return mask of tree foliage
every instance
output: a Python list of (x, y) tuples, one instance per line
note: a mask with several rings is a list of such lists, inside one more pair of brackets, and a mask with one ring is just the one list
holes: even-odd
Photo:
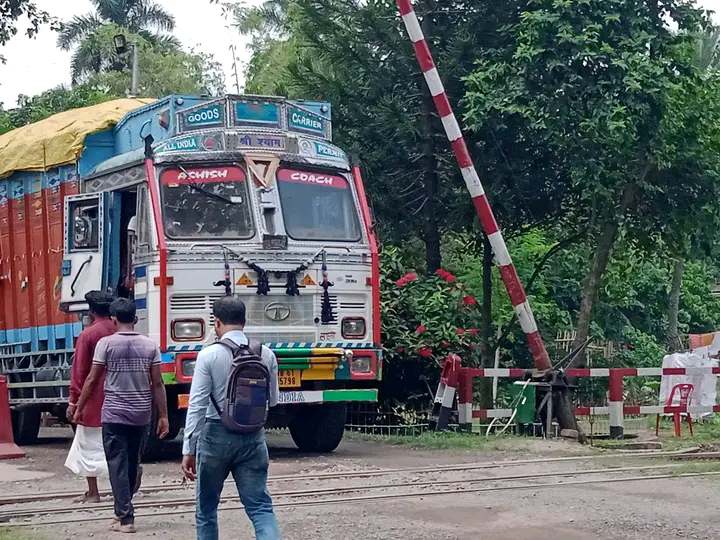
[[(28, 0), (0, 0), (0, 46), (5, 45), (11, 38), (17, 34), (17, 23), (19, 19), (27, 19), (29, 26), (26, 31), (26, 35), (31, 38), (38, 32), (41, 26), (48, 24), (55, 27), (57, 22), (49, 13), (38, 8), (35, 2)], [(4, 57), (0, 54), (0, 62), (4, 62)]]
[[(392, 241), (418, 237), (425, 243), (427, 271), (433, 272), (441, 263), (440, 236), (450, 231), (474, 229), (475, 215), (403, 27), (393, 2), (382, 0), (363, 2), (351, 0), (270, 0), (257, 9), (238, 8), (235, 19), (240, 30), (253, 38), (254, 54), (249, 65), (247, 91), (332, 100), (338, 144), (362, 158), (367, 182), (385, 239)], [(536, 145), (520, 146), (494, 140), (477, 154), (480, 168), (485, 174), (499, 219), (513, 232), (557, 216), (564, 196), (562, 183), (556, 177), (557, 171), (545, 166), (544, 149)], [(473, 67), (478, 49), (498, 46), (497, 25), (517, 17), (517, 1), (505, 2), (454, 2), (450, 4), (419, 2), (418, 8), (451, 101), (459, 105), (465, 93), (463, 78)], [(482, 141), (478, 136), (469, 141), (473, 151)], [(527, 157), (520, 162), (513, 159), (516, 152)]]
[(121, 70), (126, 64), (107, 50), (109, 29), (118, 33), (131, 33), (141, 36), (143, 41), (164, 49), (179, 49), (179, 42), (169, 32), (173, 30), (175, 23), (174, 17), (160, 6), (149, 0), (92, 0), (96, 11), (83, 15), (78, 15), (61, 25), (57, 42), (59, 47), (64, 50), (74, 49), (71, 65), (73, 80), (79, 80), (84, 76), (110, 69)]
[[(160, 50), (144, 40), (142, 36), (129, 34), (129, 38), (137, 42), (139, 49), (139, 91), (142, 96), (159, 98), (171, 94), (221, 94), (224, 90), (224, 80), (221, 68), (211, 55), (197, 52), (188, 53), (181, 50), (171, 49)], [(40, 120), (58, 112), (91, 105), (127, 95), (130, 87), (131, 74), (129, 69), (115, 70), (109, 68), (89, 77), (82, 83), (69, 88), (61, 86), (48, 90), (37, 96), (18, 96), (17, 107), (6, 110), (0, 107), (0, 133)], [(105, 37), (99, 49), (107, 66), (124, 61), (115, 52), (112, 42), (112, 37), (119, 27), (108, 23), (94, 35)]]
[(498, 29), (507, 36), (506, 46), (482, 52), (476, 68), (467, 78), (467, 118), (474, 128), (503, 131), (518, 123), (549, 150), (555, 167), (566, 169), (567, 190), (574, 195), (577, 221), (588, 229), (597, 248), (592, 252), (578, 317), (578, 345), (589, 333), (594, 304), (619, 231), (626, 230), (637, 241), (654, 247), (660, 234), (670, 238), (683, 237), (701, 214), (706, 222), (717, 223), (714, 201), (718, 198), (718, 132), (718, 82), (706, 80), (693, 62), (692, 35), (707, 25), (702, 12), (684, 0), (631, 1), (617, 0), (584, 0), (580, 2), (528, 1), (518, 22)]

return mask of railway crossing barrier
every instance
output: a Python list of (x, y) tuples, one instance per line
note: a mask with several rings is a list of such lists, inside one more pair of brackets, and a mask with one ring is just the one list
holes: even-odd
[(447, 428), (456, 397), (461, 367), (461, 359), (456, 355), (451, 354), (446, 359), (441, 374), (440, 380), (434, 401), (432, 413), (432, 417), (435, 421), (435, 430), (443, 430)]
[(13, 435), (11, 413), (9, 405), (9, 399), (7, 378), (0, 374), (0, 459), (8, 459), (25, 457), (25, 452), (15, 444)]
[[(624, 378), (629, 377), (656, 377), (678, 375), (720, 375), (720, 367), (689, 367), (685, 368), (579, 368), (564, 370), (563, 375), (576, 378), (591, 377), (608, 378), (608, 402), (606, 406), (592, 407), (584, 406), (576, 407), (575, 412), (576, 416), (609, 416), (610, 432), (611, 438), (622, 438), (624, 434), (624, 420), (627, 415), (642, 415), (688, 413), (697, 416), (708, 413), (720, 412), (720, 404), (702, 406), (691, 404), (637, 405), (625, 405), (624, 400)], [(513, 417), (514, 410), (509, 408), (477, 409), (473, 407), (473, 380), (477, 378), (491, 378), (495, 377), (522, 380), (542, 381), (542, 373), (532, 370), (517, 368), (476, 368), (462, 367), (459, 358), (453, 355), (446, 360), (443, 369), (446, 382), (440, 384), (447, 390), (448, 382), (457, 384), (452, 390), (453, 398), (457, 389), (457, 407), (459, 426), (465, 429), (471, 428), (472, 424), (488, 419)], [(441, 394), (444, 409), (449, 413), (448, 407), (452, 407), (449, 394)], [(553, 381), (544, 381), (545, 386), (553, 386)], [(442, 425), (438, 422), (437, 429), (445, 429)]]

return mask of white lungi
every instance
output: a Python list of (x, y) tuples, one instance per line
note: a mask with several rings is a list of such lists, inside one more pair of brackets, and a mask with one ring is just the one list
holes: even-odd
[(105, 456), (103, 444), (102, 431), (102, 427), (89, 427), (77, 425), (73, 442), (64, 466), (77, 475), (85, 477), (99, 477), (108, 475), (108, 469)]

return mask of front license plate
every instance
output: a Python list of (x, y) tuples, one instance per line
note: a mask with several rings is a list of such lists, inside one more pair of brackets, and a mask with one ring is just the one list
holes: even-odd
[(301, 370), (281, 370), (278, 375), (279, 383), (279, 387), (288, 387), (297, 388), (301, 386)]

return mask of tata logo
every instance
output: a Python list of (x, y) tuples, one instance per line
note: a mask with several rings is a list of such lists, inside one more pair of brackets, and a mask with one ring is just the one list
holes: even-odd
[(291, 313), (291, 309), (289, 305), (282, 303), (278, 302), (274, 302), (269, 304), (265, 308), (265, 316), (269, 319), (273, 321), (278, 322), (283, 321), (289, 318)]

